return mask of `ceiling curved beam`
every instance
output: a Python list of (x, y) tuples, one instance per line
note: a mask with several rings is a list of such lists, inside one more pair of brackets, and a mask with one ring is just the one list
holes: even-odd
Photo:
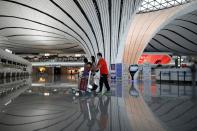
[[(0, 47), (7, 47), (8, 48), (9, 47), (10, 49), (10, 46), (17, 47), (21, 48), (21, 51), (24, 51), (23, 47), (24, 48), (26, 48), (31, 49), (31, 48), (35, 50), (37, 49), (38, 50), (42, 50), (44, 46), (47, 46), (45, 45), (40, 45), (42, 44), (37, 45), (27, 44), (29, 45), (25, 44), (19, 43), (8, 40), (0, 42)], [(73, 46), (73, 43), (66, 43), (62, 44), (50, 45), (51, 47), (55, 46), (57, 50), (57, 47), (61, 49), (62, 47), (72, 44)]]
[[(26, 45), (26, 44), (16, 43), (16, 42), (12, 42), (12, 41), (5, 41), (5, 42), (2, 42), (2, 43), (0, 42), (0, 45), (2, 44), (2, 45), (4, 45), (5, 48), (7, 45), (14, 46), (14, 47), (20, 47), (21, 49), (24, 50), (22, 49), (24, 47), (25, 48), (39, 49), (40, 50), (41, 48), (38, 48), (38, 47), (44, 47), (45, 45), (34, 45), (33, 47), (32, 45)], [(66, 44), (51, 45), (51, 46), (55, 46), (57, 47), (61, 45), (62, 46), (62, 45), (66, 45)], [(79, 46), (79, 45), (76, 45), (76, 46)], [(5, 45), (5, 44), (7, 44)], [(1, 46), (0, 46), (1, 47)], [(62, 47), (61, 47), (62, 48)]]
[(168, 51), (176, 52), (177, 54), (182, 53), (178, 51), (180, 50), (173, 49), (167, 46), (160, 41), (155, 38), (153, 38), (151, 39), (157, 42), (157, 43), (161, 45), (167, 49), (168, 49)]
[(117, 47), (116, 54), (116, 56), (118, 52), (118, 48), (120, 40), (120, 30), (122, 18), (122, 16), (123, 4), (124, 0), (120, 0), (122, 1), (119, 3), (121, 3), (120, 8), (119, 19), (118, 32), (118, 37), (116, 45)]
[(66, 37), (66, 36), (56, 33), (42, 30), (30, 28), (24, 27), (2, 27), (4, 28), (0, 28), (0, 32), (1, 31), (9, 29), (18, 29), (29, 30), (41, 32), (52, 34), (58, 35), (59, 36)]
[[(78, 53), (78, 52), (82, 53), (85, 51), (82, 49), (75, 49), (76, 48), (79, 46), (68, 47), (70, 48), (53, 49), (54, 50), (50, 49), (44, 49), (44, 50), (40, 48), (25, 47), (23, 46), (14, 46), (9, 44), (3, 45), (0, 44), (2, 48), (9, 48), (13, 50), (17, 50), (19, 54), (21, 53), (25, 54), (23, 53), (53, 53), (55, 51), (60, 51), (58, 52), (63, 51), (64, 53), (66, 49), (66, 51), (70, 51), (72, 50), (72, 51), (73, 52)], [(23, 48), (23, 51), (25, 48), (25, 52), (20, 50), (22, 49), (20, 48)], [(75, 50), (73, 50), (72, 49), (73, 49)]]
[(194, 53), (197, 53), (196, 51), (191, 50), (191, 49), (180, 44), (166, 36), (162, 34), (159, 33), (156, 35), (161, 36), (168, 40), (174, 44), (188, 51), (190, 51)]
[(192, 24), (197, 25), (197, 23), (189, 20), (180, 19), (176, 19), (174, 20), (187, 22)]
[[(92, 42), (89, 37), (88, 35), (82, 27), (75, 21), (73, 17), (69, 14), (62, 8), (61, 7), (61, 6), (57, 4), (57, 3), (52, 0), (49, 1), (51, 2), (62, 11), (77, 25), (84, 33), (88, 39), (91, 45), (94, 52), (94, 56), (95, 54), (96, 56), (95, 51), (93, 47)], [(92, 31), (96, 40), (97, 46), (98, 52), (99, 50), (99, 48), (97, 39), (94, 31), (92, 25), (91, 27)], [(79, 34), (77, 32), (74, 33)], [(72, 30), (73, 32), (73, 29)]]
[(150, 43), (148, 43), (148, 47), (149, 46), (155, 50), (159, 52), (163, 52), (162, 51), (155, 47)]
[(163, 29), (161, 30), (165, 30), (173, 33), (181, 37), (187, 41), (193, 44), (193, 45), (197, 45), (197, 43), (196, 42), (189, 39), (177, 32), (170, 29)]
[[(130, 25), (134, 15), (142, 0), (88, 0), (90, 1), (82, 0), (70, 0), (66, 1), (62, 0), (31, 1), (21, 0), (0, 0), (1, 4), (0, 8), (1, 12), (0, 19), (2, 19), (2, 24), (0, 28), (4, 28), (2, 32), (0, 32), (2, 36), (7, 36), (11, 38), (17, 37), (15, 41), (20, 40), (22, 44), (26, 42), (31, 45), (31, 40), (37, 39), (42, 40), (42, 36), (45, 37), (51, 37), (57, 38), (57, 40), (63, 39), (64, 37), (71, 41), (71, 40), (75, 41), (81, 45), (88, 55), (96, 55), (97, 52), (101, 52), (105, 58), (108, 64), (115, 63), (119, 61), (121, 62), (124, 44), (125, 39), (128, 32), (128, 28)], [(24, 26), (23, 30), (18, 30), (19, 28), (13, 28), (13, 33), (11, 32), (12, 30), (6, 30), (6, 26), (11, 27), (17, 27), (17, 25), (21, 27)], [(53, 33), (61, 34), (66, 35), (61, 38), (62, 36), (54, 34), (55, 35), (48, 35)], [(43, 41), (35, 41), (37, 45)], [(26, 13), (19, 14), (19, 10)], [(49, 46), (54, 42), (51, 42), (45, 46)], [(31, 39), (28, 35), (35, 36)], [(40, 31), (37, 35), (34, 31)], [(9, 21), (17, 21), (14, 23)], [(36, 16), (33, 18), (30, 16)], [(6, 25), (7, 20), (9, 22)]]
[(13, 18), (22, 20), (27, 21), (41, 25), (54, 29), (59, 31), (63, 33), (68, 35), (69, 36), (73, 38), (80, 43), (81, 43), (81, 44), (85, 50), (89, 52), (90, 54), (91, 52), (91, 51), (89, 47), (88, 45), (87, 47), (87, 42), (86, 44), (85, 40), (82, 39), (83, 41), (86, 45), (86, 48), (84, 45), (80, 40), (71, 34), (63, 30), (57, 28), (43, 23), (36, 21), (25, 18), (14, 16), (4, 15), (0, 15), (0, 17)]
[(103, 47), (104, 57), (106, 56), (105, 50), (105, 46), (103, 46), (107, 43), (105, 43), (104, 34), (102, 23), (100, 10), (99, 9), (98, 4), (96, 0), (92, 0), (92, 1), (94, 4), (95, 9), (97, 13), (97, 17), (99, 22), (100, 27), (102, 36)]
[[(55, 20), (56, 21), (57, 21), (62, 24), (66, 27), (72, 31), (85, 42), (86, 46), (88, 46), (88, 45), (80, 34), (73, 29), (65, 23), (57, 18), (45, 12), (30, 6), (22, 3), (10, 0), (0, 0), (3, 1), (8, 2), (22, 6), (36, 11), (45, 15)], [(87, 37), (90, 43), (90, 44), (92, 47), (94, 53), (95, 55), (95, 53), (92, 43), (90, 39), (87, 35), (86, 33), (86, 35)]]
[(112, 1), (110, 0), (108, 0), (108, 5), (109, 19), (109, 32), (110, 36), (109, 34), (110, 40), (110, 57), (109, 55), (110, 58), (109, 60), (111, 64), (112, 61), (112, 57), (111, 59), (112, 55), (112, 25), (111, 27), (112, 23), (112, 15), (111, 17), (112, 11), (111, 7), (112, 5)]
[[(80, 5), (77, 0), (73, 0), (78, 7), (85, 18), (86, 19), (92, 31), (93, 34), (94, 36), (96, 41), (96, 44), (97, 44), (97, 50), (98, 50), (98, 53), (100, 49), (99, 49), (98, 41), (95, 32), (91, 23), (87, 17), (81, 6)], [(80, 27), (88, 37), (87, 33), (82, 29), (82, 27), (77, 23), (78, 26), (80, 26)], [(66, 13), (60, 6), (59, 7), (63, 12)], [(73, 18), (69, 15), (72, 18), (73, 21)], [(92, 45), (92, 48), (93, 48), (93, 45)], [(52, 0), (49, 0), (52, 1)], [(92, 44), (92, 43), (91, 43)], [(94, 50), (94, 49), (93, 49)], [(95, 51), (94, 51), (95, 52)], [(96, 54), (95, 54), (96, 55)]]
[(69, 39), (60, 37), (51, 36), (41, 35), (27, 34), (16, 34), (12, 35), (8, 35), (3, 37), (21, 37), (28, 36), (26, 37), (31, 36), (36, 36), (43, 37), (54, 38), (67, 40)]
[(170, 23), (172, 24), (168, 24), (171, 25), (175, 26), (180, 27), (188, 31), (193, 33), (193, 34), (197, 35), (197, 32), (195, 32), (192, 30), (184, 26), (176, 24)]
[(70, 47), (66, 48), (63, 48), (63, 50), (67, 49), (66, 50), (72, 49), (80, 46), (78, 45)]

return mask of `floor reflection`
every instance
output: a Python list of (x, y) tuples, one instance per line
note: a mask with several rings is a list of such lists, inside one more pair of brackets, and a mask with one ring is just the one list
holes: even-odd
[(40, 75), (33, 76), (32, 79), (32, 83), (65, 83), (69, 82), (70, 83), (74, 83), (78, 81), (78, 76), (76, 75), (49, 75), (43, 74), (45, 75), (40, 74)]
[[(109, 123), (107, 122), (109, 122), (108, 118), (109, 119), (108, 109), (111, 107), (109, 107), (110, 99), (112, 98), (103, 96), (104, 97), (100, 97), (85, 99), (79, 99), (80, 108), (81, 112), (83, 115), (83, 121), (78, 125), (82, 125), (86, 120), (87, 122), (88, 130), (92, 130), (95, 129), (96, 126), (98, 126), (98, 129), (96, 130), (105, 130), (110, 127), (108, 127)], [(79, 126), (76, 128), (78, 129), (81, 127)]]
[(66, 86), (68, 87), (72, 87), (77, 88), (78, 84), (78, 77), (73, 75), (54, 75), (56, 76), (48, 75), (36, 75), (38, 76), (33, 76), (32, 79), (32, 86), (35, 87), (41, 87), (39, 86), (43, 87), (54, 88), (58, 88), (62, 87), (62, 88)]
[[(0, 130), (10, 131), (14, 130), (19, 131), (25, 131), (32, 130), (36, 131), (41, 130), (49, 130), (54, 131), (58, 130), (63, 131), (63, 130), (76, 131), (111, 131), (109, 130), (117, 131), (122, 131), (120, 130), (128, 131), (132, 129), (127, 116), (125, 106), (123, 106), (124, 102), (122, 89), (122, 82), (115, 82), (112, 88), (113, 96), (96, 96), (92, 95), (81, 97), (75, 97), (71, 92), (71, 88), (69, 82), (74, 83), (72, 79), (68, 81), (66, 76), (66, 80), (61, 81), (64, 86), (61, 85), (61, 83), (57, 84), (57, 81), (64, 79), (65, 77), (57, 77), (57, 80), (54, 76), (54, 82), (49, 86), (44, 85), (40, 86), (31, 86), (31, 77), (28, 85), (24, 85), (23, 91), (17, 91), (18, 93), (13, 98), (7, 97), (6, 101), (4, 101), (0, 99), (2, 106), (0, 114)], [(40, 78), (33, 78), (32, 85), (38, 82), (34, 80), (40, 80)], [(44, 83), (48, 82), (47, 77), (41, 79), (42, 82), (46, 78)], [(28, 80), (23, 80), (21, 84), (26, 82)], [(20, 85), (15, 83), (14, 85), (16, 86)], [(5, 105), (7, 101), (10, 104)], [(13, 86), (7, 85), (11, 88)], [(75, 84), (77, 82), (75, 79)]]
[(16, 131), (27, 131), (32, 130), (37, 131), (41, 130), (60, 131), (66, 130), (71, 131), (115, 131), (148, 130), (162, 131), (165, 130), (174, 131), (178, 130), (182, 131), (195, 130), (197, 129), (197, 112), (196, 93), (196, 89), (188, 84), (181, 85), (183, 84), (164, 83), (160, 84), (153, 81), (135, 81), (132, 83), (126, 80), (110, 82), (112, 93), (111, 95), (94, 95), (92, 94), (81, 97), (77, 97), (72, 94), (72, 88), (77, 88), (78, 82), (77, 78), (70, 78), (73, 76), (36, 76), (38, 77), (26, 78), (19, 78), (0, 81), (0, 89), (1, 93), (0, 102), (0, 129), (4, 131), (12, 131), (13, 129)]
[(183, 83), (178, 85), (177, 83), (166, 83), (168, 82), (162, 83), (157, 82), (153, 81), (148, 80), (144, 81), (139, 81), (135, 82), (134, 86), (138, 87), (140, 92), (144, 97), (159, 97), (163, 96), (168, 97), (195, 97), (197, 92), (196, 93), (196, 88), (191, 85), (193, 84), (185, 83), (185, 84)]
[(195, 87), (190, 84), (186, 83), (176, 84), (178, 83), (160, 83), (148, 81), (144, 81), (142, 82), (138, 82), (138, 84), (136, 84), (138, 87), (145, 100), (152, 111), (156, 116), (163, 124), (166, 128), (167, 130), (171, 130), (176, 131), (176, 130), (183, 131), (192, 131), (197, 130), (197, 103), (196, 96), (197, 92)]

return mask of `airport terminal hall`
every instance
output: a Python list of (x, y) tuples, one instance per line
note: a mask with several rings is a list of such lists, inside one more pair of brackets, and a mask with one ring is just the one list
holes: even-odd
[(197, 131), (197, 0), (0, 0), (0, 131)]

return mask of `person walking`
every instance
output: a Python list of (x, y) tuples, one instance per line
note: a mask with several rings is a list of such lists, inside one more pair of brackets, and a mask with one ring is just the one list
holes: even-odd
[(107, 93), (111, 92), (110, 91), (110, 87), (108, 81), (108, 71), (107, 64), (104, 58), (103, 58), (101, 53), (97, 53), (97, 58), (99, 59), (96, 67), (96, 70), (100, 70), (100, 77), (99, 86), (100, 88), (98, 93), (101, 93), (102, 92), (103, 84), (104, 82), (106, 89), (107, 87)]
[(82, 74), (81, 80), (79, 82), (79, 90), (82, 91), (87, 91), (88, 80), (89, 72), (91, 68), (91, 63), (87, 61), (89, 60), (86, 58), (84, 58), (84, 70)]
[(82, 76), (83, 77), (88, 77), (89, 73), (88, 60), (87, 58), (84, 58), (83, 62), (84, 60), (84, 70)]

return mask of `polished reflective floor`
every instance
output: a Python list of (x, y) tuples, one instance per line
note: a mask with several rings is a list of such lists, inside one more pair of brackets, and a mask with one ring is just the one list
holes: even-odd
[(165, 130), (174, 131), (180, 130), (181, 131), (193, 131), (197, 130), (197, 114), (196, 89), (189, 84), (163, 83), (160, 84), (154, 81), (134, 81), (133, 83), (127, 80), (115, 81), (117, 82), (110, 81), (111, 85), (112, 95), (96, 95), (93, 93), (78, 97), (72, 94), (72, 88), (77, 88), (77, 83), (78, 81), (75, 76), (37, 76), (32, 78), (22, 78), (14, 80), (4, 80), (0, 82), (0, 130), (5, 131), (36, 131), (40, 130), (47, 131), (121, 131), (161, 131)]

